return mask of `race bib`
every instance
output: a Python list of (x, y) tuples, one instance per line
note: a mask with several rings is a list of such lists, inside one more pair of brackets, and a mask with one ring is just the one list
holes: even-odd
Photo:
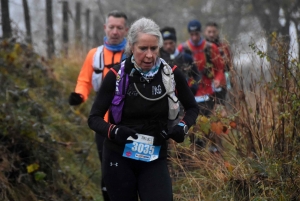
[(134, 142), (125, 144), (124, 152), (123, 153), (123, 157), (132, 158), (130, 159), (145, 161), (145, 162), (149, 162), (158, 159), (161, 146), (155, 146), (153, 145), (154, 137), (141, 134), (137, 134), (138, 138), (139, 139), (133, 139), (132, 137), (128, 137), (127, 141), (128, 140), (130, 140)]
[(205, 95), (201, 96), (195, 96), (195, 99), (197, 103), (204, 102), (209, 100), (209, 96), (208, 95)]

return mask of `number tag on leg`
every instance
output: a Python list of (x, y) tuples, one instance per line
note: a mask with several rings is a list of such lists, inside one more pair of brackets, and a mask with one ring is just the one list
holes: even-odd
[(130, 140), (134, 142), (125, 144), (124, 152), (123, 153), (123, 157), (132, 158), (130, 159), (145, 161), (145, 162), (149, 162), (155, 160), (159, 157), (159, 154), (161, 146), (155, 146), (153, 145), (154, 137), (141, 134), (137, 134), (138, 138), (139, 139), (134, 139), (131, 137), (130, 137), (126, 140)]
[(209, 100), (209, 96), (208, 95), (205, 95), (201, 96), (195, 96), (195, 99), (197, 103), (204, 102)]

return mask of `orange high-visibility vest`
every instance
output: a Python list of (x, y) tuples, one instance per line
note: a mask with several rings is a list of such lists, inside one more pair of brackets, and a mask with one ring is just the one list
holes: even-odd
[[(106, 75), (111, 67), (121, 62), (122, 56), (124, 51), (118, 52), (113, 52), (109, 50), (103, 46), (99, 46), (99, 47), (91, 49), (87, 55), (80, 72), (77, 80), (77, 84), (74, 92), (81, 94), (83, 96), (83, 100), (86, 101), (90, 92), (93, 86), (95, 91), (98, 91), (103, 80)], [(108, 122), (108, 111), (105, 115), (104, 120)]]

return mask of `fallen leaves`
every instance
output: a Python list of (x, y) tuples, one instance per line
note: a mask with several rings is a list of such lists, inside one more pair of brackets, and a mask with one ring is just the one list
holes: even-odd
[(210, 120), (205, 116), (201, 116), (200, 119), (201, 122), (206, 123)]
[(39, 164), (35, 163), (28, 165), (27, 168), (27, 172), (30, 173), (31, 173), (39, 169)]
[(46, 173), (39, 171), (35, 173), (34, 176), (34, 177), (36, 181), (40, 181), (44, 179), (46, 177)]
[(232, 121), (229, 124), (229, 126), (225, 124), (220, 121), (216, 122), (212, 122), (211, 125), (211, 131), (217, 134), (217, 135), (221, 135), (222, 133), (224, 134), (228, 134), (230, 129), (235, 129), (237, 126), (236, 122)]
[(232, 121), (231, 120), (230, 124), (229, 124), (231, 128), (235, 129), (237, 126), (236, 122)]
[(221, 135), (223, 132), (223, 123), (219, 121), (217, 122), (212, 122), (211, 125), (211, 131), (217, 134), (217, 135)]
[(227, 160), (226, 162), (225, 160), (224, 165), (229, 172), (232, 173), (232, 172), (234, 168), (233, 164), (232, 166)]

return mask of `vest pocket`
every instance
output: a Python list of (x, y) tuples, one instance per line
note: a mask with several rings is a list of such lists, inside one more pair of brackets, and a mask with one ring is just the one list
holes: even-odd
[(175, 120), (177, 117), (179, 113), (179, 104), (178, 99), (175, 94), (176, 93), (171, 93), (173, 94), (168, 95), (168, 104), (169, 108), (168, 117), (169, 120)]
[(125, 95), (119, 95), (115, 94), (114, 98), (113, 98), (110, 110), (113, 118), (115, 122), (115, 124), (117, 124), (121, 121), (122, 113), (124, 102)]
[(102, 81), (102, 73), (99, 73), (93, 72), (92, 77), (92, 85), (94, 89), (94, 91), (95, 91), (97, 92), (100, 88)]

